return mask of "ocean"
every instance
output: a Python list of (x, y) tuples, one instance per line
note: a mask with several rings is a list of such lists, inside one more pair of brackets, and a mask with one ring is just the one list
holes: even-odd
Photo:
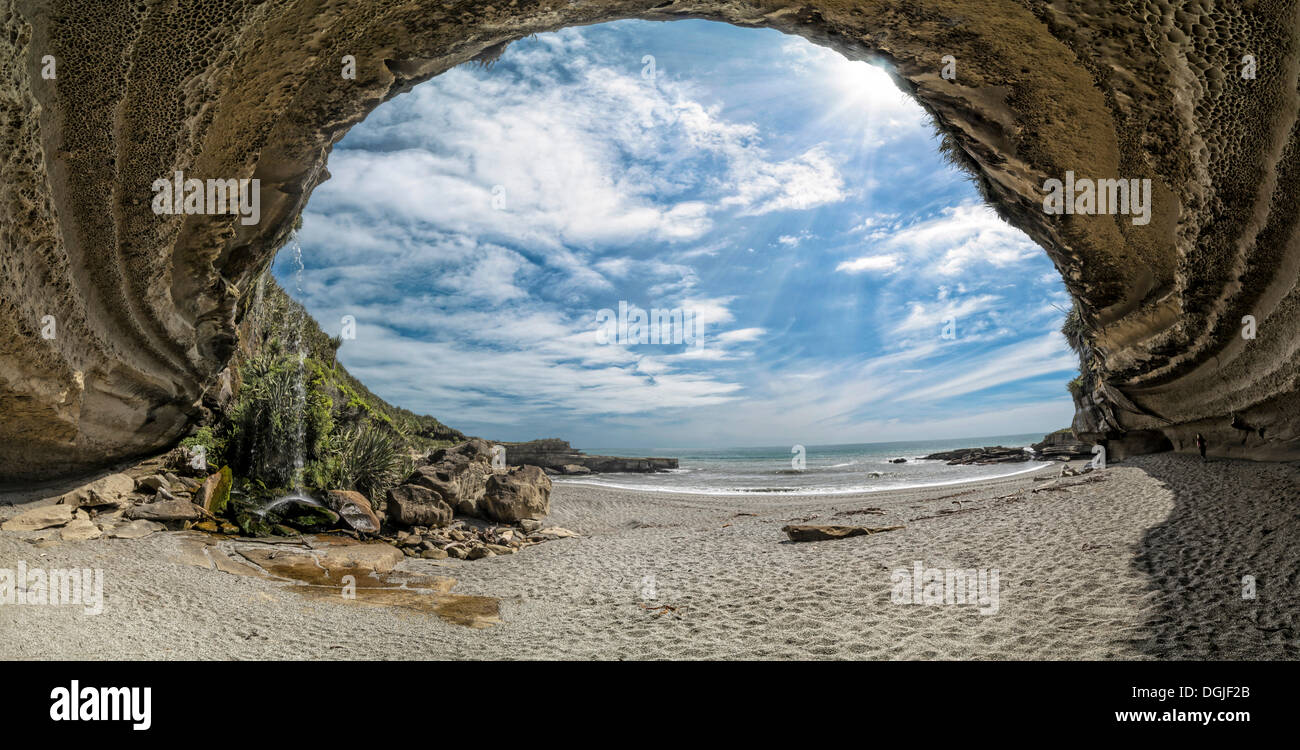
[[(652, 455), (679, 458), (679, 469), (655, 473), (613, 473), (573, 477), (551, 477), (554, 483), (601, 486), (639, 491), (721, 495), (784, 496), (846, 494), (945, 485), (1008, 476), (1033, 470), (1049, 463), (1036, 461), (975, 466), (949, 466), (944, 461), (920, 459), (927, 454), (961, 448), (998, 445), (1027, 446), (1042, 439), (1043, 433), (943, 440), (804, 446), (804, 465), (797, 468), (792, 447), (742, 448), (714, 451), (656, 452)], [(583, 448), (585, 453), (605, 455), (638, 455), (629, 453), (617, 453)], [(892, 463), (896, 458), (907, 458), (906, 463)]]

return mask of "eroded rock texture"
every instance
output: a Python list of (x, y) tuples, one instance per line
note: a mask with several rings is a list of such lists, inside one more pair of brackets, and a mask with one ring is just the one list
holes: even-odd
[[(1297, 439), (1298, 187), (1297, 90), (1299, 13), (1296, 2), (1143, 2), (1063, 0), (712, 0), (514, 0), (497, 3), (426, 0), (0, 0), (0, 476), (47, 477), (166, 447), (185, 432), (233, 350), (245, 292), (279, 247), (324, 171), (331, 145), (379, 103), (432, 76), (530, 33), (626, 17), (667, 20), (690, 16), (794, 32), (859, 59), (883, 58), (949, 135), (953, 153), (974, 170), (989, 201), (1044, 246), (1082, 306), (1090, 340), (1088, 384), (1075, 427), (1122, 448), (1160, 447), (1166, 434), (1181, 449), (1198, 430), (1216, 452), (1263, 458), (1300, 457)], [(1042, 183), (1069, 170), (1086, 177), (1150, 178), (1155, 188), (1153, 219), (1144, 227), (1115, 216), (1048, 216), (1042, 212)], [(151, 183), (179, 169), (191, 177), (261, 179), (261, 221), (244, 227), (232, 216), (157, 216), (151, 211)], [(1256, 340), (1240, 336), (1245, 314), (1259, 321)], [(958, 62), (955, 81), (940, 77), (944, 54)], [(356, 56), (356, 80), (341, 77), (343, 56)], [(1258, 60), (1255, 79), (1240, 76), (1245, 54)], [(45, 315), (58, 323), (54, 338), (42, 337)], [(57, 77), (42, 77), (52, 57)]]

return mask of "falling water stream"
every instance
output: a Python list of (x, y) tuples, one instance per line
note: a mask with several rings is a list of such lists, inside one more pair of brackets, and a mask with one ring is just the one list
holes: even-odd
[[(290, 421), (292, 439), (288, 453), (292, 463), (291, 492), (270, 502), (261, 509), (262, 514), (292, 501), (304, 502), (321, 508), (320, 503), (306, 494), (304, 484), (307, 391), (306, 386), (306, 360), (307, 354), (304, 334), (306, 312), (302, 305), (294, 305), (287, 322), (288, 336), (285, 347), (296, 354), (297, 364), (293, 379), (293, 395), (287, 417)], [(297, 299), (303, 299), (303, 281), (305, 270), (301, 245), (294, 235), (289, 242), (292, 255), (294, 285)]]

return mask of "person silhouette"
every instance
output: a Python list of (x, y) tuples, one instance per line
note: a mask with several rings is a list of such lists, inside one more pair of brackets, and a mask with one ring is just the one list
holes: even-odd
[(1206, 462), (1206, 455), (1207, 443), (1202, 434), (1198, 432), (1195, 437), (1195, 442), (1203, 462)]

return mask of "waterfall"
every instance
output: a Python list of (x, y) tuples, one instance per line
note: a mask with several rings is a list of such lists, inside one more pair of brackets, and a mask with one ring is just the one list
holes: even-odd
[[(304, 476), (306, 424), (306, 405), (307, 401), (305, 363), (307, 354), (304, 339), (306, 311), (302, 304), (293, 305), (293, 316), (289, 323), (291, 337), (287, 343), (290, 351), (296, 351), (297, 367), (293, 385), (293, 397), (289, 417), (293, 426), (293, 442), (289, 449), (292, 460), (292, 495), (304, 495)], [(299, 300), (304, 299), (303, 280), (305, 270), (301, 245), (295, 235), (290, 239), (296, 295), (294, 299)]]

